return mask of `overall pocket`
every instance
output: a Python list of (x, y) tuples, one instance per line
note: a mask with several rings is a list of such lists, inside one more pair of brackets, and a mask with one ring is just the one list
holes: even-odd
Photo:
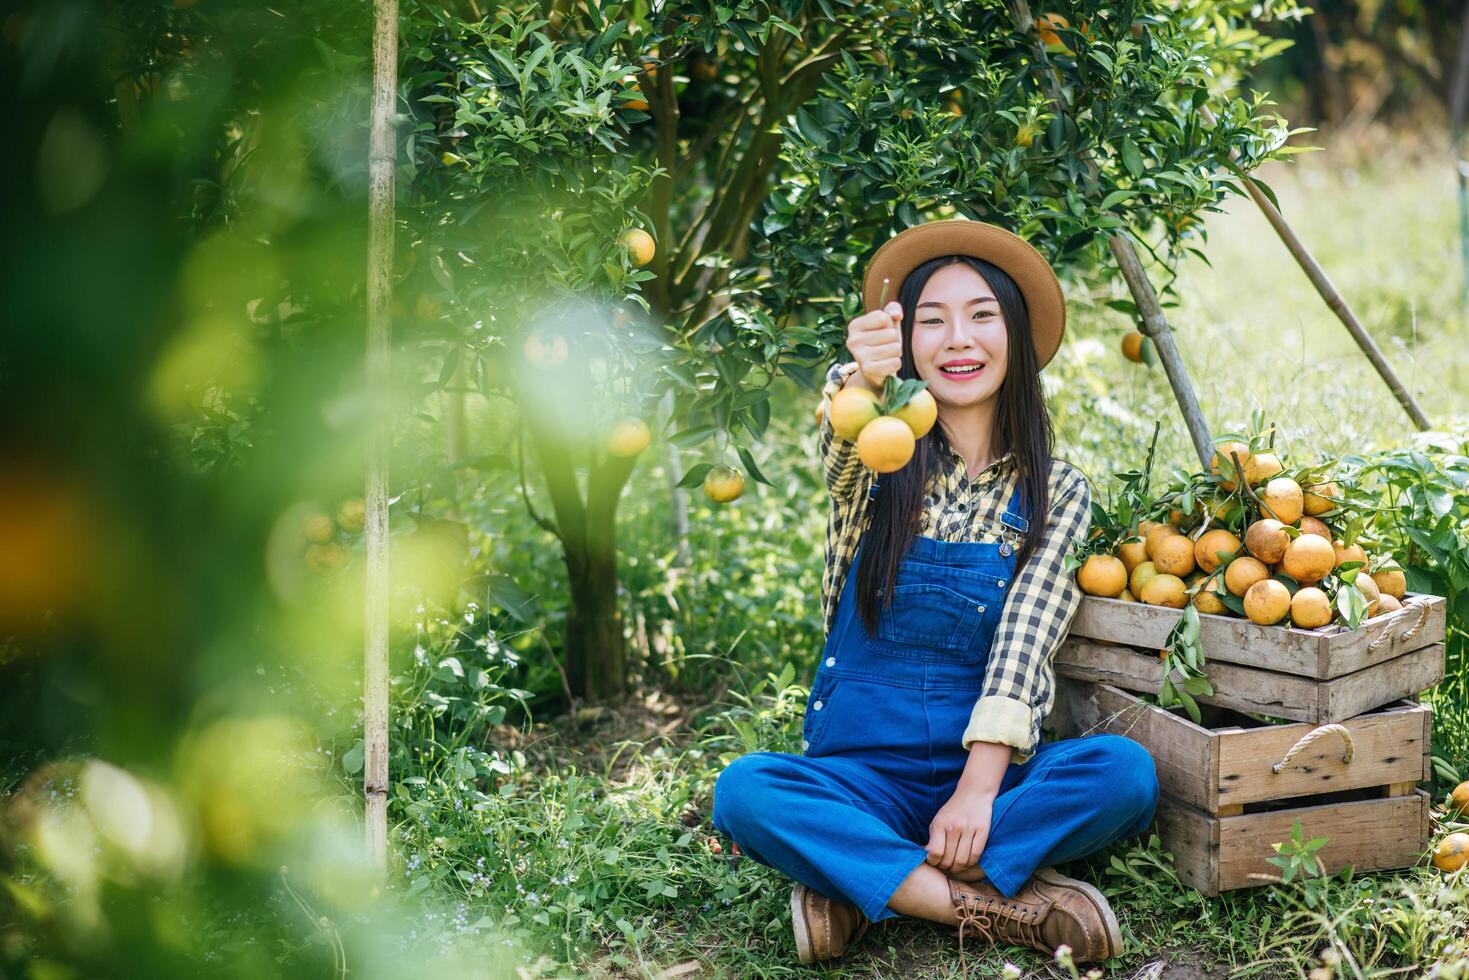
[(878, 652), (892, 656), (963, 663), (977, 663), (987, 655), (987, 644), (982, 643), (981, 628), (987, 618), (993, 621), (1003, 600), (1003, 580), (980, 572), (920, 565), (911, 568), (905, 561), (893, 592), (892, 600), (879, 614), (876, 635), (870, 645)]

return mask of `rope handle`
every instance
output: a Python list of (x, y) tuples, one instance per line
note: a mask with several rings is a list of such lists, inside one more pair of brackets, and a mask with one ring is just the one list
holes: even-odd
[[(1419, 611), (1417, 620), (1414, 625), (1403, 631), (1398, 638), (1403, 641), (1409, 641), (1418, 635), (1425, 626), (1429, 611), (1429, 605), (1425, 602), (1418, 602), (1417, 606)], [(1368, 653), (1374, 653), (1394, 637), (1390, 628), (1382, 631), (1377, 638), (1370, 642), (1368, 646)]]
[(1272, 772), (1278, 774), (1286, 767), (1290, 760), (1313, 741), (1325, 735), (1333, 733), (1340, 735), (1344, 744), (1343, 763), (1351, 763), (1354, 753), (1354, 745), (1350, 731), (1341, 724), (1331, 723), (1319, 726), (1303, 736), (1291, 747), (1280, 761), (1272, 766)]

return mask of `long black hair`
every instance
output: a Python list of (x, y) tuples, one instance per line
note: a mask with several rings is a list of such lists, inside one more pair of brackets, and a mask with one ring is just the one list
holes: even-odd
[[(1049, 476), (1052, 464), (1053, 430), (1042, 392), (1029, 315), (1022, 293), (1011, 277), (992, 263), (963, 254), (934, 258), (916, 268), (904, 280), (896, 297), (903, 309), (901, 328), (904, 349), (899, 378), (918, 378), (912, 351), (913, 321), (924, 286), (935, 271), (951, 264), (964, 262), (981, 275), (993, 291), (1006, 324), (1008, 340), (1007, 372), (999, 391), (990, 449), (996, 458), (1013, 451), (1019, 474), (1019, 488), (1030, 523), (1016, 557), (1016, 569), (1022, 568), (1041, 542), (1049, 509)], [(857, 582), (858, 612), (869, 633), (876, 633), (879, 612), (891, 599), (900, 563), (918, 532), (926, 494), (933, 475), (949, 465), (951, 448), (941, 425), (936, 424), (917, 443), (912, 461), (901, 469), (882, 475), (878, 497), (868, 505), (870, 521), (865, 532)]]

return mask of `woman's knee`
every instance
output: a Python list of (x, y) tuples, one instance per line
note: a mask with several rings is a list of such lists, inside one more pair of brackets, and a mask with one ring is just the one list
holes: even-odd
[(1155, 762), (1150, 752), (1138, 742), (1125, 736), (1112, 734), (1102, 734), (1089, 739), (1091, 752), (1101, 755), (1109, 780), (1108, 793), (1102, 798), (1111, 800), (1114, 806), (1129, 811), (1136, 820), (1142, 820), (1145, 814), (1151, 817), (1160, 793)]
[(775, 753), (757, 752), (739, 757), (726, 766), (717, 778), (714, 789), (712, 818), (715, 828), (739, 842), (757, 822), (758, 815), (769, 812), (778, 757)]

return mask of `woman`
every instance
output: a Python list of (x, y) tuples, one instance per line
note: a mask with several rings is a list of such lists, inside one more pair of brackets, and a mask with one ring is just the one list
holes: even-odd
[[(1118, 921), (1099, 890), (1050, 868), (1145, 830), (1151, 822), (1159, 790), (1152, 758), (1136, 741), (1107, 733), (1040, 744), (1040, 727), (1054, 700), (1051, 659), (1081, 600), (1063, 561), (1074, 540), (1088, 530), (1090, 497), (1084, 474), (1052, 456), (1052, 432), (1037, 373), (1057, 351), (1064, 328), (1065, 301), (1054, 272), (1038, 252), (1018, 236), (988, 223), (955, 218), (909, 228), (877, 249), (863, 279), (864, 313), (848, 324), (847, 346), (855, 361), (831, 370), (823, 400), (845, 385), (880, 389), (885, 377), (922, 378), (938, 404), (938, 419), (904, 468), (878, 478), (823, 418), (820, 443), (832, 503), (824, 584), (826, 642), (807, 705), (801, 754), (759, 752), (740, 757), (721, 773), (714, 792), (714, 823), (743, 853), (796, 879), (791, 900), (797, 951), (803, 963), (840, 956), (872, 923), (903, 914), (958, 926), (962, 958), (965, 931), (1050, 952), (1065, 943), (1078, 963), (1105, 959), (1122, 952)], [(896, 300), (877, 310), (884, 279), (898, 285)]]

